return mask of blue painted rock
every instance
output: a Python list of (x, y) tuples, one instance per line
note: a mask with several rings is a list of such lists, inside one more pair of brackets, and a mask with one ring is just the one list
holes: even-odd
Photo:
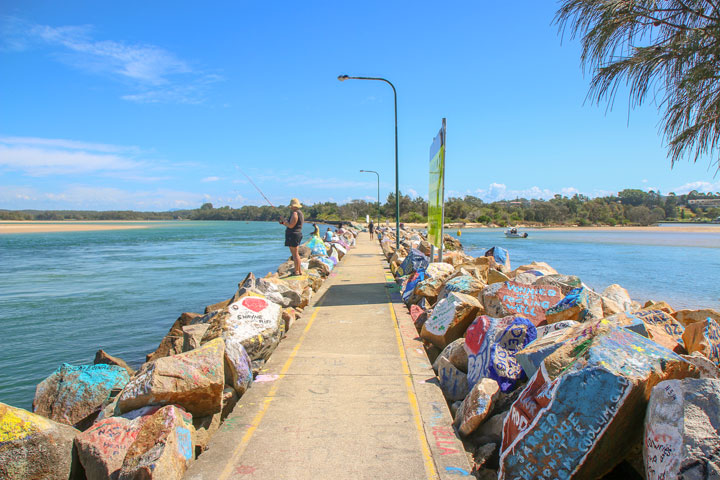
[(439, 355), (437, 363), (437, 376), (440, 387), (446, 399), (451, 402), (465, 399), (468, 392), (467, 374), (458, 369), (445, 357)]
[(483, 378), (490, 378), (496, 381), (504, 393), (513, 390), (520, 381), (525, 378), (524, 372), (516, 359), (516, 353), (536, 338), (536, 328), (529, 320), (518, 316), (510, 316), (499, 319), (483, 315), (475, 319), (468, 329), (465, 338), (465, 348), (468, 355), (468, 383), (471, 388)]
[(487, 250), (483, 256), (492, 257), (498, 266), (501, 267), (502, 271), (507, 272), (511, 271), (510, 255), (506, 249), (500, 247), (494, 246)]
[(476, 298), (460, 293), (450, 293), (448, 297), (438, 301), (421, 330), (421, 337), (442, 349), (453, 341), (463, 336), (467, 328), (481, 311), (483, 307)]
[(596, 320), (600, 320), (603, 316), (602, 299), (596, 294), (583, 286), (569, 291), (562, 300), (550, 308), (546, 310), (545, 315), (547, 323), (555, 323), (560, 321), (569, 320), (580, 322), (584, 322)]
[(674, 478), (693, 479), (720, 478), (720, 380), (686, 378), (682, 380), (672, 380), (661, 382), (652, 389), (645, 420), (645, 428), (643, 454), (647, 480), (655, 480)]
[(428, 257), (419, 250), (414, 248), (412, 248), (409, 254), (405, 258), (396, 271), (397, 276), (402, 276), (409, 275), (417, 271), (426, 269), (429, 263)]
[(677, 320), (667, 313), (661, 310), (639, 310), (631, 313), (627, 312), (611, 315), (608, 320), (626, 325), (630, 328), (639, 321), (642, 323), (647, 334), (646, 336), (655, 342), (677, 353), (686, 353), (682, 338), (683, 333), (685, 329)]
[(412, 296), (417, 285), (425, 279), (425, 274), (424, 270), (420, 270), (414, 272), (408, 279), (402, 288), (402, 298), (405, 303), (409, 303), (411, 296)]
[(194, 449), (192, 416), (176, 406), (171, 405), (162, 408), (145, 419), (135, 440), (128, 449), (118, 476), (118, 480), (133, 480), (137, 479), (158, 480), (180, 480), (190, 464), (194, 459)]
[(535, 326), (545, 324), (545, 312), (563, 299), (562, 292), (553, 286), (545, 286), (527, 285), (509, 281), (502, 284), (497, 283), (484, 288), (481, 294), (487, 315), (499, 318), (511, 315), (520, 315), (532, 321)]
[(626, 311), (630, 311), (632, 308), (632, 301), (627, 290), (617, 284), (612, 284), (605, 289), (601, 294), (604, 316), (607, 316)]
[(702, 322), (691, 323), (687, 326), (683, 335), (683, 339), (689, 353), (698, 352), (702, 354), (717, 365), (720, 366), (720, 325), (714, 320), (708, 317)]
[(461, 293), (475, 297), (477, 297), (482, 291), (485, 285), (482, 281), (470, 275), (458, 275), (446, 281), (438, 297), (440, 300), (452, 292)]
[(282, 318), (282, 309), (279, 305), (260, 295), (253, 294), (242, 298), (208, 320), (210, 325), (202, 340), (203, 344), (215, 338), (221, 337), (225, 339), (234, 338), (241, 342), (252, 361), (265, 361), (278, 345), (284, 331), (284, 322)]
[(630, 447), (641, 439), (642, 425), (650, 387), (663, 379), (682, 378), (695, 373), (692, 366), (678, 355), (641, 336), (606, 321), (586, 325), (585, 333), (567, 342), (547, 358), (512, 406), (504, 424), (499, 479), (530, 478), (545, 479), (568, 478), (600, 478), (622, 461)]
[(167, 405), (176, 404), (195, 415), (202, 416), (220, 412), (222, 405), (222, 394), (224, 386), (224, 355), (225, 347), (222, 339), (215, 339), (194, 350), (173, 356), (161, 358), (153, 362), (144, 364), (137, 374), (126, 386), (118, 396), (117, 409), (122, 413), (132, 411), (148, 405)]
[(464, 399), (456, 414), (454, 423), (460, 434), (467, 436), (474, 432), (485, 420), (489, 415), (500, 393), (499, 387), (496, 381), (491, 379), (485, 378), (476, 383)]
[(71, 477), (73, 440), (79, 431), (69, 426), (54, 422), (42, 416), (31, 413), (24, 410), (0, 403), (0, 479), (43, 480), (66, 480)]
[(80, 428), (88, 426), (92, 421), (110, 395), (113, 390), (119, 391), (128, 383), (129, 375), (123, 367), (102, 364), (77, 366), (67, 364), (63, 364), (47, 378), (37, 385), (33, 405), (33, 412), (60, 423), (76, 426)]

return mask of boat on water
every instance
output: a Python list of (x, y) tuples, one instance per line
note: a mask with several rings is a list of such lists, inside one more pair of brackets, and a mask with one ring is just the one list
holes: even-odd
[(505, 236), (509, 238), (527, 238), (529, 233), (525, 232), (519, 232), (517, 228), (513, 227), (509, 228), (505, 231)]

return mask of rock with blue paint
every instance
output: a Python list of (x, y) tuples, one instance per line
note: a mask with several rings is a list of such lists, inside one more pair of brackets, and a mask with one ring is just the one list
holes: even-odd
[(396, 271), (396, 276), (401, 276), (410, 275), (417, 271), (426, 269), (429, 263), (428, 257), (419, 250), (415, 248), (412, 248)]
[(461, 435), (467, 436), (474, 432), (489, 416), (500, 393), (499, 385), (494, 379), (484, 378), (475, 384), (463, 401), (456, 414), (454, 424)]
[(468, 389), (467, 374), (461, 371), (457, 368), (445, 357), (441, 355), (437, 361), (437, 376), (440, 387), (446, 399), (450, 402), (461, 400), (465, 398), (468, 393)]
[(644, 465), (647, 480), (682, 479), (697, 479), (720, 478), (720, 380), (687, 378), (682, 380), (671, 380), (661, 382), (652, 389), (646, 415), (643, 448)]
[(637, 331), (636, 325), (640, 323), (646, 336), (655, 342), (679, 354), (686, 353), (682, 336), (686, 329), (676, 319), (667, 313), (661, 310), (647, 310), (643, 309), (632, 312), (623, 312), (607, 317), (608, 321), (619, 323), (626, 326), (630, 329)]
[(203, 416), (219, 412), (222, 407), (222, 394), (224, 386), (224, 367), (225, 345), (220, 337), (204, 344), (200, 347), (185, 353), (161, 358), (153, 362), (144, 364), (135, 377), (129, 382), (118, 396), (117, 410), (122, 413), (153, 405), (178, 405), (194, 415)]
[(190, 464), (194, 459), (194, 450), (192, 416), (180, 408), (170, 405), (162, 408), (146, 418), (134, 441), (129, 447), (125, 456), (117, 480), (133, 480), (137, 479), (156, 480), (180, 480)]
[(703, 355), (718, 366), (720, 366), (720, 324), (709, 317), (703, 321), (690, 324), (686, 327), (682, 337), (685, 345), (689, 353), (697, 352)]
[(483, 255), (487, 257), (492, 257), (498, 267), (498, 269), (504, 272), (510, 272), (511, 268), (510, 256), (508, 251), (501, 247), (494, 246), (487, 250)]
[(467, 330), (465, 340), (465, 346), (468, 356), (468, 383), (471, 388), (483, 378), (490, 378), (496, 381), (503, 392), (512, 391), (526, 376), (516, 358), (517, 352), (537, 338), (536, 327), (526, 318), (518, 316), (512, 316), (497, 318), (483, 315), (476, 318)]
[(548, 324), (569, 320), (580, 322), (585, 322), (603, 319), (602, 299), (594, 292), (585, 287), (580, 287), (569, 291), (563, 299), (553, 306), (546, 310), (545, 317)]
[(457, 293), (461, 293), (475, 297), (479, 295), (486, 286), (484, 282), (468, 274), (461, 274), (448, 279), (445, 283), (438, 297), (439, 300), (446, 297), (450, 293), (454, 292)]
[(441, 349), (445, 348), (451, 342), (463, 336), (467, 328), (478, 314), (482, 314), (482, 304), (474, 297), (460, 293), (450, 293), (447, 297), (437, 302), (427, 320), (423, 325), (421, 332), (421, 337)]
[[(401, 294), (403, 301), (407, 304), (416, 302), (411, 301), (411, 297), (413, 297), (414, 291), (417, 285), (424, 280), (426, 275), (424, 270), (419, 270), (410, 275), (406, 282), (404, 284), (402, 288), (402, 294)], [(418, 301), (420, 299), (416, 297)]]
[(66, 480), (80, 477), (73, 468), (72, 454), (74, 437), (80, 432), (72, 427), (0, 402), (0, 478), (11, 480)]
[(646, 338), (606, 321), (601, 321), (584, 325), (584, 334), (565, 343), (546, 359), (512, 406), (504, 424), (499, 479), (530, 478), (545, 479), (568, 478), (581, 479), (602, 477), (622, 461), (631, 447), (641, 440), (642, 426), (650, 388), (664, 379), (683, 378), (696, 374), (694, 367), (678, 355)]
[(37, 385), (33, 405), (33, 412), (46, 417), (57, 422), (83, 429), (90, 425), (106, 400), (111, 397), (111, 391), (116, 393), (124, 387), (129, 382), (129, 376), (126, 370), (120, 366), (103, 364), (75, 366), (66, 363), (62, 365), (47, 378)]

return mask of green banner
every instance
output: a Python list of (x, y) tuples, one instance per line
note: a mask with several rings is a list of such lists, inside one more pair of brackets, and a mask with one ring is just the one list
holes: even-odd
[(444, 214), (444, 184), (445, 162), (445, 145), (446, 123), (445, 119), (443, 119), (441, 128), (438, 134), (434, 139), (430, 149), (429, 178), (428, 213), (428, 240), (437, 248), (441, 248), (443, 232)]

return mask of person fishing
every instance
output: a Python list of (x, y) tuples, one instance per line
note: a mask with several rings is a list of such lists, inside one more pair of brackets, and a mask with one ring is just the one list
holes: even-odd
[(303, 213), (299, 210), (303, 207), (297, 198), (293, 198), (290, 203), (291, 213), (286, 221), (280, 221), (279, 223), (286, 226), (285, 237), (285, 246), (289, 247), (294, 264), (294, 275), (302, 275), (301, 263), (298, 251), (298, 247), (302, 241), (302, 228), (304, 221)]

